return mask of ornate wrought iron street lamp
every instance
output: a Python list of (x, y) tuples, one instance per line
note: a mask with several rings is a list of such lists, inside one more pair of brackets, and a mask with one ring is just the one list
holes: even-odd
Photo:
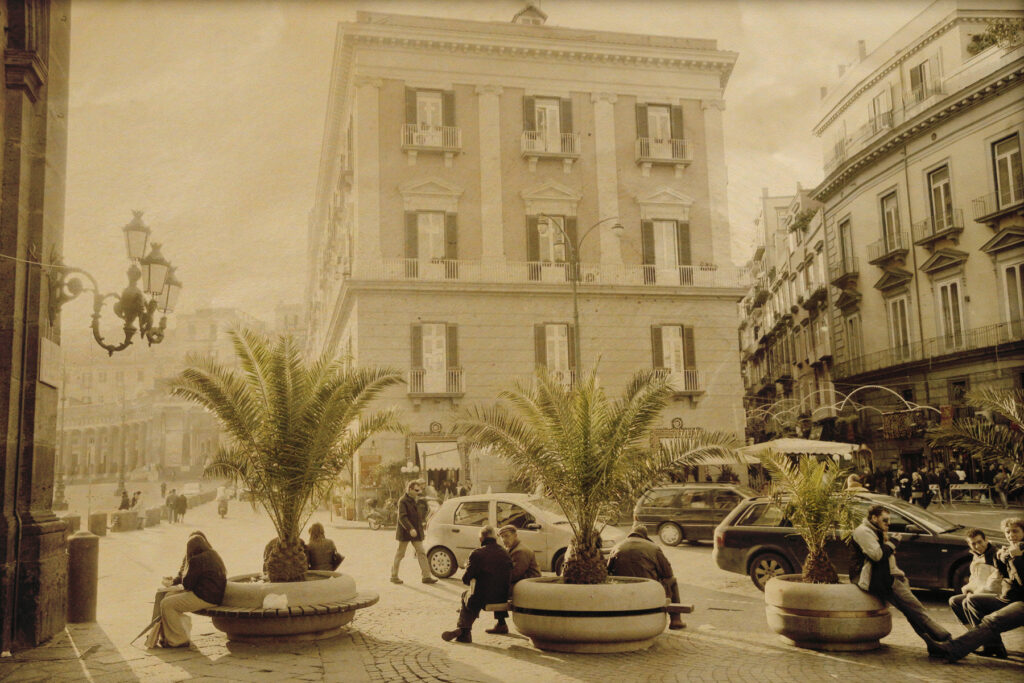
[[(94, 277), (83, 269), (59, 264), (49, 266), (50, 288), (50, 300), (49, 316), (52, 324), (62, 306), (87, 290), (93, 292), (92, 332), (96, 342), (111, 355), (115, 352), (124, 350), (133, 342), (136, 332), (150, 345), (162, 342), (166, 326), (166, 316), (174, 310), (182, 285), (174, 273), (175, 269), (162, 255), (159, 243), (152, 243), (149, 254), (145, 254), (151, 230), (142, 221), (142, 211), (133, 211), (133, 218), (123, 229), (128, 257), (131, 263), (127, 273), (129, 284), (121, 293), (101, 293)], [(100, 331), (100, 318), (107, 299), (114, 299), (113, 312), (124, 321), (124, 341), (115, 344), (107, 343)], [(156, 318), (158, 312), (162, 314), (157, 325)], [(83, 277), (89, 281), (84, 284)]]

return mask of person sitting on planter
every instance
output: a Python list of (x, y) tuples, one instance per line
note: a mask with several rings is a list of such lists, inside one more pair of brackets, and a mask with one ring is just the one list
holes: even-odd
[(852, 538), (853, 562), (851, 567), (850, 578), (859, 588), (892, 605), (901, 611), (916, 633), (926, 641), (930, 654), (934, 651), (932, 643), (936, 641), (949, 641), (951, 634), (927, 615), (925, 609), (911, 591), (905, 575), (897, 566), (895, 556), (895, 545), (889, 535), (890, 512), (880, 505), (870, 507), (864, 521), (854, 530)]
[(186, 555), (187, 569), (180, 581), (183, 590), (164, 597), (160, 604), (162, 645), (166, 647), (187, 647), (190, 643), (191, 619), (184, 614), (219, 605), (222, 602), (226, 586), (226, 570), (223, 562), (218, 553), (214, 551), (204, 536), (195, 533), (187, 541)]
[(966, 532), (966, 539), (972, 555), (969, 578), (968, 582), (961, 588), (962, 592), (949, 599), (949, 606), (961, 624), (969, 628), (974, 628), (965, 611), (964, 601), (973, 594), (994, 594), (999, 592), (1000, 588), (1001, 578), (995, 564), (996, 547), (988, 541), (983, 530), (976, 528), (972, 528)]
[(306, 547), (310, 570), (335, 571), (345, 558), (338, 551), (333, 541), (325, 537), (325, 532), (321, 523), (317, 522), (311, 525), (309, 529), (309, 542)]
[[(518, 536), (518, 528), (510, 524), (502, 527), (498, 530), (499, 536), (513, 562), (510, 578), (510, 594), (516, 583), (524, 579), (539, 577), (541, 574), (533, 551), (522, 543)], [(509, 632), (506, 622), (508, 615), (507, 611), (496, 611), (495, 615), (497, 622), (493, 628), (484, 630), (486, 633), (497, 634), (505, 634)]]
[(423, 519), (417, 501), (423, 490), (422, 482), (414, 480), (407, 485), (407, 490), (398, 503), (398, 513), (396, 535), (398, 542), (398, 548), (395, 555), (391, 574), (391, 582), (397, 584), (403, 583), (398, 574), (400, 564), (405, 555), (408, 545), (411, 543), (420, 566), (423, 584), (432, 584), (438, 582), (431, 574), (429, 565), (422, 542), (424, 531)]
[(981, 646), (986, 646), (982, 653), (989, 656), (1004, 657), (1008, 656), (999, 634), (1024, 626), (1024, 519), (1010, 518), (1002, 520), (1001, 526), (1008, 544), (998, 549), (995, 556), (995, 566), (1001, 581), (999, 594), (972, 594), (965, 600), (965, 610), (968, 620), (976, 627), (959, 637), (946, 642), (931, 642), (930, 655), (944, 657), (950, 662), (955, 662)]
[[(670, 563), (660, 547), (649, 539), (648, 533), (644, 525), (639, 523), (634, 525), (627, 537), (618, 543), (612, 551), (608, 561), (608, 570), (610, 575), (647, 578), (659, 581), (663, 586), (667, 597), (674, 603), (680, 603), (678, 583)], [(669, 628), (675, 630), (686, 627), (678, 613), (671, 613)]]
[(471, 629), (481, 610), (488, 604), (506, 602), (509, 597), (512, 560), (508, 552), (498, 544), (494, 527), (487, 525), (480, 530), (480, 546), (471, 553), (462, 580), (470, 588), (462, 593), (462, 602), (456, 629), (442, 633), (442, 640), (464, 643), (472, 643)]

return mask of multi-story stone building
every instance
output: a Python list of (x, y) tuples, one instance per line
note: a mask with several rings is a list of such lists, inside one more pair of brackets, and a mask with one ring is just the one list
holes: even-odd
[[(813, 132), (825, 143), (825, 178), (811, 196), (824, 204), (825, 246), (833, 291), (831, 328), (837, 388), (878, 409), (863, 412), (862, 434), (871, 440), (877, 461), (915, 466), (932, 459), (921, 434), (928, 413), (946, 420), (962, 412), (963, 392), (978, 386), (1021, 387), (1024, 370), (1024, 179), (1021, 168), (1021, 139), (1024, 134), (1024, 49), (990, 45), (978, 40), (992, 18), (1024, 16), (1018, 1), (942, 0), (935, 2), (871, 53), (862, 56), (823, 97), (823, 114)], [(902, 400), (935, 408), (913, 414)], [(859, 389), (882, 384), (890, 390)]]
[(767, 188), (762, 191), (761, 209), (755, 223), (758, 245), (748, 268), (751, 274), (752, 286), (741, 302), (740, 347), (747, 413), (747, 437), (759, 441), (793, 431), (802, 436), (820, 437), (827, 421), (835, 417), (827, 313), (827, 295), (822, 216), (819, 203), (810, 198), (810, 192), (797, 185), (796, 194), (787, 196), (769, 196)]
[[(598, 364), (603, 387), (616, 394), (635, 369), (661, 368), (672, 375), (678, 397), (664, 415), (660, 435), (669, 437), (688, 427), (742, 431), (741, 385), (735, 348), (736, 304), (743, 292), (731, 261), (722, 129), (723, 93), (737, 55), (719, 50), (714, 40), (664, 37), (550, 27), (537, 7), (528, 6), (509, 24), (359, 12), (355, 21), (339, 25), (315, 203), (310, 221), (310, 350), (349, 354), (358, 365), (385, 365), (400, 369), (409, 381), (383, 399), (403, 406), (409, 435), (380, 436), (361, 457), (363, 484), (373, 461), (410, 463), (434, 479), (469, 478), (479, 488), (507, 486), (508, 474), (493, 456), (467, 452), (448, 435), (456, 408), (491, 402), (516, 378), (529, 378), (538, 363), (572, 380), (577, 357), (585, 372)], [(575, 344), (573, 278), (579, 286), (579, 347)]]

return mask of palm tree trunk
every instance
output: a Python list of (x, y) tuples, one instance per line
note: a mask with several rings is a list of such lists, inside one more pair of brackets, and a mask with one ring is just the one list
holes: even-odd
[(802, 567), (802, 578), (805, 583), (819, 583), (834, 584), (839, 582), (839, 578), (836, 570), (829, 558), (826, 552), (822, 549), (809, 552)]
[(601, 537), (595, 533), (584, 533), (582, 538), (573, 541), (571, 557), (566, 560), (563, 572), (563, 577), (566, 583), (577, 584), (598, 584), (606, 582), (608, 574), (607, 565), (601, 552)]

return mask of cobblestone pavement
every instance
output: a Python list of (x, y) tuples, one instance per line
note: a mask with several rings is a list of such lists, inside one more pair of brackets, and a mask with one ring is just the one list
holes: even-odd
[[(883, 678), (894, 681), (1021, 681), (1024, 676), (1024, 632), (1010, 633), (1005, 642), (1015, 655), (1008, 662), (972, 657), (955, 666), (928, 659), (921, 643), (898, 613), (894, 614), (894, 629), (880, 650), (867, 653), (820, 653), (787, 646), (766, 629), (762, 596), (746, 577), (723, 572), (714, 567), (708, 545), (665, 549), (681, 581), (682, 601), (696, 604), (696, 612), (685, 617), (688, 629), (664, 633), (646, 652), (602, 655), (581, 655), (541, 652), (521, 635), (496, 636), (483, 633), (492, 618), (486, 614), (475, 627), (473, 644), (443, 643), (439, 633), (454, 626), (462, 583), (454, 578), (427, 586), (416, 580), (418, 571), (411, 554), (402, 565), (403, 586), (388, 583), (388, 569), (394, 550), (393, 531), (372, 531), (362, 526), (318, 517), (347, 558), (341, 569), (354, 576), (360, 589), (380, 592), (380, 603), (359, 613), (343, 636), (318, 642), (260, 645), (228, 643), (206, 618), (193, 617), (193, 648), (181, 650), (145, 650), (140, 641), (129, 642), (148, 622), (154, 590), (161, 576), (175, 571), (189, 530), (202, 527), (225, 560), (231, 573), (251, 572), (272, 529), (262, 514), (234, 501), (228, 519), (217, 519), (213, 504), (190, 511), (188, 525), (169, 525), (102, 538), (98, 623), (73, 625), (47, 645), (0, 660), (0, 681), (173, 681), (193, 679), (231, 681), (596, 681), (780, 681)], [(931, 614), (955, 633), (961, 632), (945, 605), (946, 594), (920, 594)]]

